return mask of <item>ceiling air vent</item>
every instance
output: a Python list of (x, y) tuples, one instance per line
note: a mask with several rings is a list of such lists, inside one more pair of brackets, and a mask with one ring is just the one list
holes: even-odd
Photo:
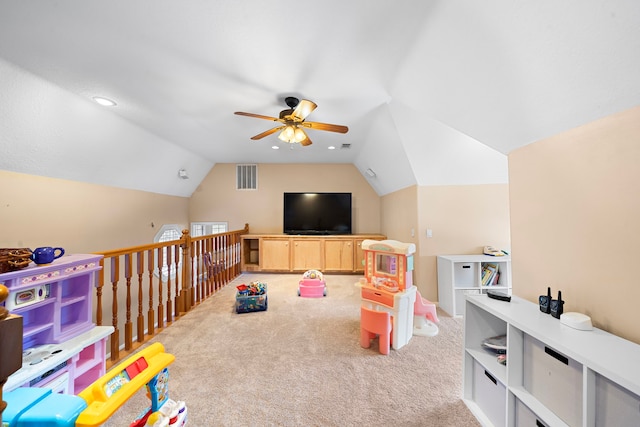
[(351, 148), (351, 144), (349, 143), (344, 143), (341, 145), (341, 149), (349, 149)]
[(236, 190), (253, 190), (257, 189), (257, 164), (237, 164), (236, 167)]

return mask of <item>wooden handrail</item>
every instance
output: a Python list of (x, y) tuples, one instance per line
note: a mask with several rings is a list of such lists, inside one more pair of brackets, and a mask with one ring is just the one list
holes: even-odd
[[(188, 230), (183, 230), (181, 238), (177, 240), (98, 252), (105, 257), (101, 261), (102, 268), (97, 274), (95, 310), (95, 321), (98, 326), (103, 325), (103, 318), (110, 316), (114, 331), (110, 338), (110, 357), (106, 366), (112, 366), (135, 350), (169, 325), (222, 288), (241, 273), (240, 264), (240, 236), (250, 231), (247, 223), (243, 229), (199, 237), (191, 237)], [(104, 293), (105, 276), (111, 284), (112, 293)], [(104, 312), (110, 305), (111, 313)], [(112, 301), (103, 301), (108, 295)], [(134, 313), (136, 325), (134, 329), (133, 320)], [(124, 329), (124, 338), (119, 334)], [(137, 281), (137, 287), (131, 285)]]

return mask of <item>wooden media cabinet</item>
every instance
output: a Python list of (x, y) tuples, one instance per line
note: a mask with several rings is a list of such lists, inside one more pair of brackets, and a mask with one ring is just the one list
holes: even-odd
[(316, 269), (324, 272), (347, 273), (364, 273), (364, 254), (361, 243), (365, 240), (384, 240), (386, 236), (379, 234), (336, 235), (296, 235), (274, 234), (248, 234), (241, 236), (241, 246), (242, 250), (241, 267), (242, 271), (261, 272), (303, 272), (310, 269)]

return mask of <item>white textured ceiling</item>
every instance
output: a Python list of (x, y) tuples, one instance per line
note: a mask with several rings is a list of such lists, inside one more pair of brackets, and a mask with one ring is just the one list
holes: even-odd
[[(370, 167), (378, 175), (368, 180), (380, 195), (412, 185), (439, 185), (507, 182), (507, 155), (511, 150), (565, 130), (640, 104), (640, 3), (636, 0), (544, 0), (515, 2), (511, 0), (412, 0), (291, 1), (240, 0), (116, 0), (97, 2), (62, 0), (0, 0), (0, 169), (43, 175), (188, 197), (215, 163), (353, 163), (363, 172)], [(308, 120), (348, 125), (351, 130), (345, 135), (309, 130), (313, 145), (306, 147), (281, 143), (274, 134), (255, 143), (248, 138), (272, 127), (272, 122), (233, 115), (234, 110), (277, 116), (288, 94), (310, 99), (319, 104)], [(103, 108), (90, 101), (96, 94), (117, 100), (117, 107)], [(187, 168), (192, 179), (178, 180), (177, 169)]]

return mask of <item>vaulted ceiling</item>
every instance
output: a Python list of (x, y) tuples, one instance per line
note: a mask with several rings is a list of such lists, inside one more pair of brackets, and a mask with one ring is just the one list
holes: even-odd
[[(189, 197), (215, 163), (354, 163), (381, 196), (411, 185), (473, 184), (507, 182), (507, 154), (518, 147), (640, 104), (640, 3), (636, 0), (544, 0), (515, 2), (511, 0), (378, 0), (269, 1), (261, 0), (115, 0), (99, 2), (64, 0), (0, 0), (0, 169)], [(319, 106), (307, 119), (349, 126), (348, 134), (309, 130), (312, 146), (282, 143), (275, 134), (255, 142), (249, 138), (274, 126), (270, 121), (233, 115), (236, 110), (277, 117), (289, 95), (312, 100)], [(113, 99), (118, 105), (106, 108), (92, 102), (95, 95)], [(178, 169), (186, 169), (191, 179), (179, 180)], [(372, 168), (375, 178), (364, 174)]]

